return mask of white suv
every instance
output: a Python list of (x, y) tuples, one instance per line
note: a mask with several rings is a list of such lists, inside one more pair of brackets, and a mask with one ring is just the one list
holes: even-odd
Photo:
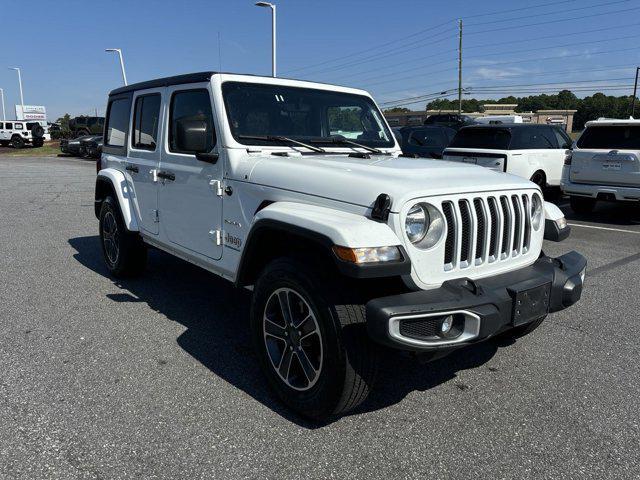
[(572, 140), (561, 127), (548, 125), (513, 123), (515, 124), (506, 124), (470, 126), (460, 129), (449, 146), (443, 153), (443, 160), (456, 161), (477, 164), (497, 171), (511, 173), (531, 180), (543, 189), (549, 187), (559, 191), (564, 160), (570, 153)]
[(349, 410), (363, 401), (373, 384), (380, 345), (434, 356), (507, 332), (517, 336), (532, 332), (548, 314), (568, 307), (580, 299), (587, 260), (575, 251), (553, 260), (541, 252), (543, 237), (562, 239), (569, 231), (558, 208), (543, 202), (539, 188), (527, 180), (469, 165), (403, 157), (383, 114), (364, 90), (277, 78), (204, 72), (144, 82), (115, 89), (109, 95), (103, 150), (96, 183), (95, 206), (105, 264), (114, 277), (142, 272), (150, 245), (202, 267), (242, 287), (253, 287), (250, 324), (259, 361), (272, 387), (288, 405), (307, 417), (322, 419)]
[(562, 188), (565, 194), (569, 195), (572, 209), (578, 213), (587, 213), (593, 210), (597, 200), (636, 202), (640, 201), (640, 120), (628, 119), (629, 120), (602, 119), (588, 122), (585, 130), (577, 141), (571, 157), (567, 159), (563, 177)]
[(39, 147), (43, 146), (45, 138), (45, 129), (38, 122), (26, 121), (0, 121), (0, 145), (5, 146), (10, 145), (15, 148), (23, 148), (25, 145), (30, 144), (35, 147)]

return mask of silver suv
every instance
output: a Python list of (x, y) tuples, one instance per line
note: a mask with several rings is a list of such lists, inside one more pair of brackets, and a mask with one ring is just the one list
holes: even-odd
[(587, 122), (585, 130), (576, 143), (572, 155), (565, 160), (562, 183), (562, 191), (570, 196), (571, 206), (576, 213), (590, 213), (598, 200), (636, 202), (640, 201), (640, 120), (600, 119), (596, 121)]

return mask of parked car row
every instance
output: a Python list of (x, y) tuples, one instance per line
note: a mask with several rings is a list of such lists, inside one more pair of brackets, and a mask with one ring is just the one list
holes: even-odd
[(60, 142), (60, 149), (62, 153), (80, 157), (99, 158), (102, 152), (103, 140), (103, 135), (88, 135), (77, 138), (69, 140), (70, 139), (62, 139)]

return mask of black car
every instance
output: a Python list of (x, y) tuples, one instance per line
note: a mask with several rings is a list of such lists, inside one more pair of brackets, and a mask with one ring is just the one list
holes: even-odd
[(81, 148), (82, 142), (86, 140), (95, 138), (95, 136), (84, 136), (72, 140), (64, 139), (60, 140), (60, 148), (61, 152), (66, 154), (78, 156), (82, 156)]
[(79, 151), (78, 156), (85, 157), (89, 156), (89, 149), (90, 145), (99, 140), (102, 139), (102, 135), (94, 135), (90, 136), (86, 136), (79, 139), (80, 143)]
[(103, 144), (103, 137), (102, 136), (98, 137), (94, 137), (94, 139), (86, 143), (86, 155), (91, 158), (100, 158), (101, 156)]
[(477, 123), (472, 117), (467, 115), (453, 114), (435, 114), (431, 115), (424, 120), (424, 125), (434, 125), (445, 126), (457, 130), (464, 126), (476, 124)]
[(415, 156), (429, 158), (442, 158), (442, 152), (449, 144), (455, 135), (457, 130), (444, 126), (430, 125), (412, 127), (412, 126), (403, 127), (398, 130), (402, 151), (404, 155)]

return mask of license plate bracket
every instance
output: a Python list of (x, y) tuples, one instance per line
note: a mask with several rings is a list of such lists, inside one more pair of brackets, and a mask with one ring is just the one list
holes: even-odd
[(528, 323), (544, 316), (548, 313), (550, 300), (551, 282), (535, 286), (524, 286), (520, 289), (515, 286), (509, 290), (513, 298), (512, 324), (514, 327)]

